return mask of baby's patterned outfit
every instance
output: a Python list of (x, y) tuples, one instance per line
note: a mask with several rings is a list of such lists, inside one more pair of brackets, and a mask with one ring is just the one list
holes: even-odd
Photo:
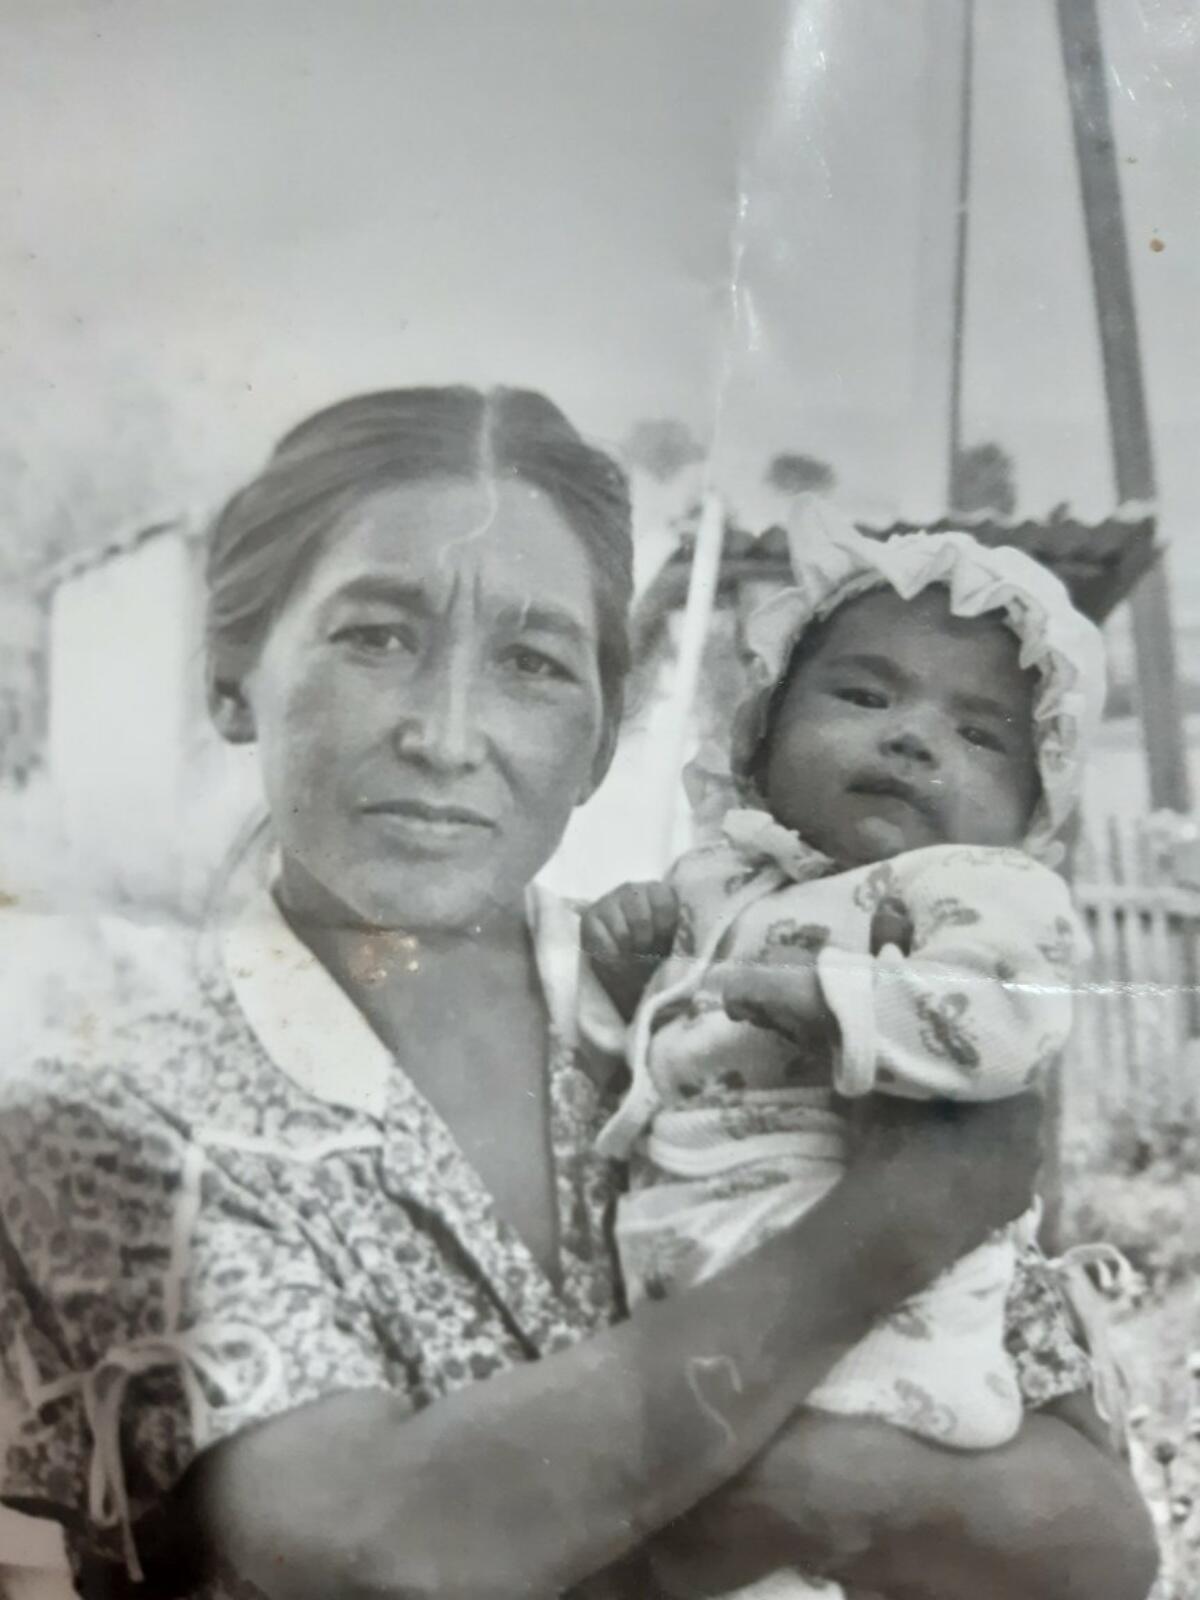
[[(633, 1087), (601, 1138), (601, 1150), (631, 1155), (631, 1190), (618, 1211), (617, 1239), (630, 1299), (660, 1297), (712, 1276), (805, 1213), (838, 1181), (846, 1162), (847, 1121), (836, 1097), (878, 1092), (909, 1098), (984, 1102), (1037, 1086), (1066, 1043), (1072, 1017), (1072, 975), (1084, 938), (1063, 880), (1020, 850), (946, 845), (915, 850), (881, 863), (841, 871), (763, 813), (742, 810), (728, 816), (722, 840), (683, 856), (671, 876), (682, 906), (675, 953), (651, 983), (632, 1028)], [(1034, 1215), (997, 1233), (881, 1322), (809, 1396), (810, 1405), (830, 1412), (877, 1417), (952, 1447), (978, 1449), (1003, 1444), (1019, 1429), (1023, 1400), (1017, 1369), (1005, 1348), (1004, 1310), (1020, 1250), (1033, 1244)], [(722, 1005), (719, 969), (737, 962), (777, 965), (797, 958), (812, 962), (840, 1036), (830, 1059), (807, 1051), (771, 1028), (729, 1018)], [(872, 919), (885, 902), (902, 905), (912, 926), (911, 949), (870, 952)]]

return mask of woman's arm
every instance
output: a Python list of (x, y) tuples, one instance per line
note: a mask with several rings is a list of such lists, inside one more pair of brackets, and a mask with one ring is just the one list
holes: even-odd
[[(619, 1559), (742, 1469), (872, 1321), (1028, 1204), (1034, 1174), (1038, 1113), (1027, 1100), (964, 1111), (953, 1126), (903, 1107), (878, 1121), (845, 1181), (795, 1226), (725, 1274), (561, 1354), (457, 1393), (413, 1416), (378, 1391), (338, 1394), (258, 1426), (217, 1445), (185, 1482), (181, 1504), (204, 1535), (210, 1558), (223, 1560), (275, 1600), (344, 1597), (470, 1596), (476, 1600), (552, 1595)], [(184, 1533), (176, 1520), (169, 1545), (178, 1560)]]
[(1017, 1439), (996, 1450), (972, 1453), (950, 1451), (875, 1421), (834, 1417), (809, 1411), (801, 1413), (735, 1483), (699, 1508), (660, 1541), (660, 1568), (673, 1592), (690, 1600), (724, 1593), (760, 1575), (765, 1555), (778, 1566), (798, 1566), (906, 1600), (1146, 1600), (1158, 1559), (1152, 1525), (1135, 1486), (1120, 1464), (1063, 1421), (1036, 1412), (1028, 1416)]

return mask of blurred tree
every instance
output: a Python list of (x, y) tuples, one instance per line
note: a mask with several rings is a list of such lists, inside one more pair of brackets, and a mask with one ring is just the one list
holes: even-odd
[(957, 512), (988, 512), (1007, 517), (1015, 512), (1017, 501), (1014, 460), (1002, 446), (994, 442), (986, 442), (960, 449), (954, 463), (951, 478), (951, 510)]
[(634, 423), (625, 442), (624, 453), (629, 464), (642, 469), (659, 483), (668, 483), (688, 466), (703, 459), (705, 451), (685, 423), (673, 419), (646, 419)]
[(765, 474), (767, 485), (785, 495), (793, 496), (808, 492), (824, 493), (830, 491), (836, 483), (836, 475), (833, 468), (819, 459), (796, 452), (782, 452), (774, 456), (769, 463)]

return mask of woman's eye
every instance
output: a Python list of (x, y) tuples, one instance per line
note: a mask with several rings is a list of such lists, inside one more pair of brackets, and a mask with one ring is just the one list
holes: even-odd
[(516, 672), (522, 677), (545, 680), (555, 679), (562, 680), (570, 679), (572, 674), (561, 662), (541, 651), (531, 647), (515, 647), (508, 653), (507, 660)]
[(837, 697), (851, 704), (868, 709), (885, 709), (888, 702), (885, 694), (879, 690), (858, 686), (844, 686), (834, 691)]
[(413, 650), (415, 643), (411, 629), (395, 623), (363, 624), (348, 625), (340, 629), (332, 636), (335, 643), (343, 643), (365, 654), (377, 656), (395, 655)]

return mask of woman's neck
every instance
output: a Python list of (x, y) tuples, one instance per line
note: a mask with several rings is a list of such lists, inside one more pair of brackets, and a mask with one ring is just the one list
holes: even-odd
[(430, 1030), (455, 1031), (455, 1019), (488, 1004), (489, 994), (527, 988), (534, 973), (529, 934), (522, 908), (498, 910), (477, 924), (459, 928), (374, 928), (338, 919), (303, 917), (283, 902), (281, 908), (295, 931), (394, 1050), (401, 1035), (411, 1038)]

